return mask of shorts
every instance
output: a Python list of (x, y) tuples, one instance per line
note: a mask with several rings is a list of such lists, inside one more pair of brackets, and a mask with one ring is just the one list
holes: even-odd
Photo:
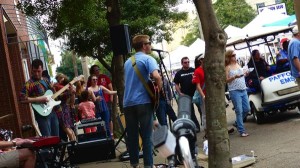
[(0, 168), (2, 168), (9, 167), (7, 168), (14, 167), (19, 167), (19, 152), (16, 150), (12, 150), (14, 151), (3, 152), (5, 153), (0, 153)]

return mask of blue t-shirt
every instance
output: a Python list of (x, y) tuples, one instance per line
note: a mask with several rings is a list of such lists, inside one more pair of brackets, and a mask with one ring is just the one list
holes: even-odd
[[(124, 76), (125, 74), (125, 86), (123, 103), (124, 107), (134, 106), (137, 105), (151, 103), (151, 100), (149, 95), (147, 91), (142, 83), (138, 77), (132, 65), (132, 62), (130, 57), (125, 63), (124, 67), (125, 71)], [(146, 82), (147, 82), (149, 78), (149, 74), (153, 72), (155, 70), (159, 70), (156, 60), (152, 57), (142, 52), (137, 52), (135, 55), (136, 66), (142, 75)]]
[(300, 40), (293, 38), (290, 42), (288, 48), (288, 56), (291, 67), (291, 75), (296, 78), (300, 77), (299, 76), (299, 73), (297, 69), (296, 68), (293, 63), (293, 59), (297, 56), (300, 61)]
[(288, 59), (288, 52), (284, 50), (280, 50), (279, 54), (280, 54), (277, 58), (276, 57), (277, 61), (284, 59)]

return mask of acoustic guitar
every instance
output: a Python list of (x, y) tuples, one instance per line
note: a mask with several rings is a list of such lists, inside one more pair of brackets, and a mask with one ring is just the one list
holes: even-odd
[(147, 85), (148, 83), (149, 88), (152, 93), (153, 94), (148, 93), (151, 99), (151, 101), (153, 105), (154, 110), (156, 111), (159, 105), (159, 90), (157, 84), (156, 85), (155, 81), (151, 80), (148, 80)]

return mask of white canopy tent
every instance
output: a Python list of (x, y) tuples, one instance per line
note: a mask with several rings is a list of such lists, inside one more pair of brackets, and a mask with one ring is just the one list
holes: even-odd
[(237, 37), (246, 36), (246, 32), (240, 28), (230, 25), (228, 26), (223, 30), (226, 32), (228, 39), (231, 39)]
[(172, 51), (163, 59), (163, 63), (164, 63), (168, 71), (169, 70), (180, 69), (181, 67), (181, 58), (186, 56), (188, 57), (190, 56), (191, 50), (189, 47), (182, 45), (181, 45), (176, 48), (176, 49)]
[[(244, 27), (241, 29), (249, 35), (251, 34), (251, 35), (255, 33), (259, 29), (264, 28), (262, 29), (266, 28), (262, 26), (269, 23), (272, 23), (276, 21), (284, 19), (290, 16), (287, 15), (278, 13), (277, 13), (267, 9), (266, 9), (258, 15), (249, 23)], [(269, 29), (264, 29), (266, 30), (272, 30), (272, 27), (269, 27)]]
[(188, 47), (190, 48), (192, 53), (191, 54), (194, 58), (199, 55), (204, 53), (205, 51), (205, 42), (202, 40), (198, 38), (197, 38), (195, 42)]
[(190, 61), (190, 66), (193, 67), (194, 67), (194, 61), (195, 57), (205, 52), (205, 45), (204, 41), (198, 38), (195, 42), (188, 47), (183, 45), (178, 46), (175, 50), (171, 51), (163, 60), (163, 62), (168, 70), (174, 70), (179, 69), (182, 67), (181, 63), (181, 59), (184, 57), (188, 57)]

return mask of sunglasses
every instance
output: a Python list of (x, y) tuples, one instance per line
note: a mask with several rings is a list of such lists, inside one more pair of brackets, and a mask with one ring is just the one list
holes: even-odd
[(99, 79), (95, 78), (91, 79), (94, 80), (95, 80), (95, 81)]
[(233, 54), (232, 57), (235, 57), (236, 55), (237, 54)]
[(187, 64), (191, 62), (188, 61), (187, 62), (183, 62), (183, 64)]
[(148, 45), (147, 44), (151, 45), (151, 42), (146, 42), (148, 43), (143, 43), (144, 45)]

